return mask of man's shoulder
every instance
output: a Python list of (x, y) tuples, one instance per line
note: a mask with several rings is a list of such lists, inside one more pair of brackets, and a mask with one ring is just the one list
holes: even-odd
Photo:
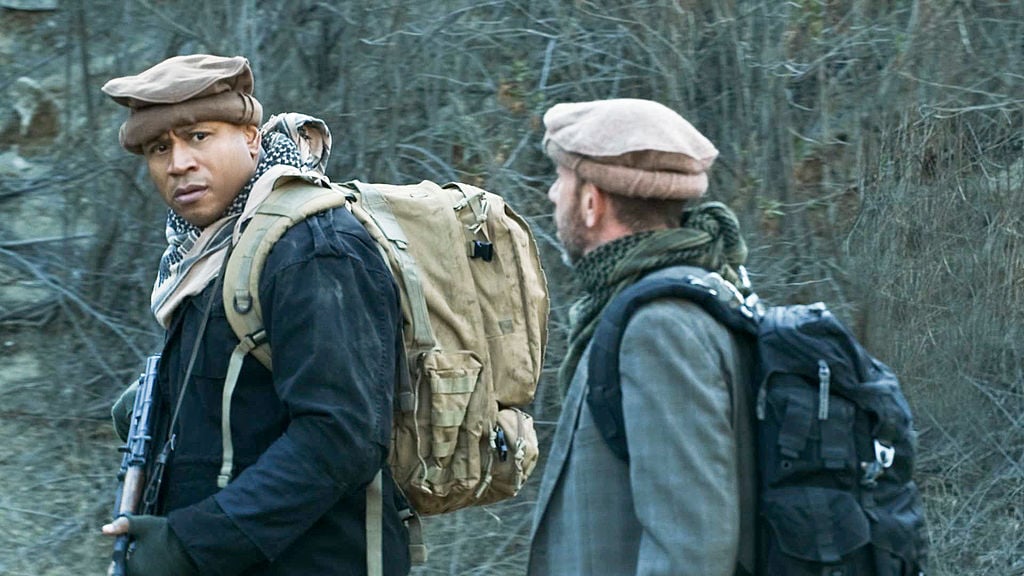
[(375, 243), (366, 230), (355, 218), (348, 209), (343, 206), (326, 210), (312, 215), (288, 228), (271, 250), (266, 263), (266, 269), (271, 270), (297, 262), (320, 257), (335, 258), (354, 258), (365, 261), (374, 268), (383, 263)]
[(311, 215), (304, 220), (290, 227), (285, 233), (281, 240), (286, 239), (300, 247), (304, 245), (309, 246), (328, 240), (336, 240), (341, 243), (348, 244), (354, 243), (373, 247), (373, 242), (366, 230), (345, 206), (339, 206)]
[[(648, 320), (654, 317), (667, 316), (673, 317), (686, 324), (702, 324), (707, 320), (712, 320), (711, 316), (698, 303), (680, 298), (674, 297), (666, 297), (652, 300), (638, 307), (630, 319), (629, 324), (644, 326)], [(687, 265), (678, 265), (664, 268), (654, 271), (642, 278), (643, 282), (663, 280), (677, 280), (681, 282), (690, 277), (702, 278), (709, 274), (708, 270), (700, 267)]]
[(697, 266), (687, 265), (675, 265), (656, 270), (645, 276), (642, 280), (673, 279), (682, 280), (690, 276), (701, 278), (711, 273), (708, 270)]
[[(739, 344), (729, 329), (717, 319), (698, 302), (678, 297), (666, 297), (653, 300), (638, 307), (623, 328), (623, 339), (639, 338), (643, 339), (669, 337), (685, 333), (720, 353), (727, 350), (731, 352)], [(643, 280), (676, 279), (682, 281), (691, 275), (701, 279), (711, 273), (707, 270), (696, 266), (680, 265), (662, 269), (651, 273)]]

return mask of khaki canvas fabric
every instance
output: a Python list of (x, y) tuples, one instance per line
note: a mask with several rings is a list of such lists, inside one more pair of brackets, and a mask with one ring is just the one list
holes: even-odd
[[(224, 298), (229, 320), (242, 342), (240, 354), (251, 353), (269, 367), (269, 347), (250, 337), (262, 331), (257, 292), (260, 263), (284, 229), (310, 213), (353, 200), (348, 207), (376, 241), (393, 272), (401, 292), (409, 373), (396, 395), (399, 404), (394, 423), (390, 463), (394, 477), (417, 512), (427, 516), (514, 497), (535, 466), (539, 451), (531, 417), (517, 408), (532, 401), (540, 375), (547, 338), (548, 292), (535, 241), (528, 226), (499, 196), (465, 184), (438, 185), (431, 182), (402, 186), (353, 182), (327, 189), (296, 180), (279, 185), (238, 241), (225, 272)], [(491, 243), (494, 253), (488, 261), (484, 251), (473, 257), (474, 242)]]

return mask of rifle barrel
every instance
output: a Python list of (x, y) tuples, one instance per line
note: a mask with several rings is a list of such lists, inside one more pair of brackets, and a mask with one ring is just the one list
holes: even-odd
[[(145, 489), (147, 469), (151, 460), (153, 432), (151, 428), (153, 420), (153, 410), (159, 359), (159, 354), (147, 357), (145, 372), (139, 376), (138, 388), (133, 406), (130, 427), (126, 444), (122, 447), (123, 455), (118, 475), (119, 485), (115, 500), (114, 519), (127, 515), (137, 513)], [(112, 564), (108, 572), (111, 576), (126, 576), (126, 564), (127, 554), (130, 544), (130, 536), (125, 533), (116, 537), (112, 555)]]

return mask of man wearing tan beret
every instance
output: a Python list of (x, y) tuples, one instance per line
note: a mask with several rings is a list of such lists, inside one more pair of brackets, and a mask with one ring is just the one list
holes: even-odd
[(613, 297), (642, 277), (681, 278), (688, 276), (740, 286), (737, 274), (747, 255), (735, 215), (721, 203), (697, 203), (708, 187), (707, 173), (718, 153), (713, 144), (679, 114), (658, 103), (645, 100), (619, 99), (556, 105), (545, 114), (544, 150), (556, 165), (557, 178), (548, 193), (564, 254), (582, 295), (570, 311), (569, 348), (558, 377), (567, 394), (544, 473), (534, 520), (529, 567), (532, 576), (601, 575), (730, 576), (752, 572), (755, 473), (748, 393), (744, 384), (752, 367), (750, 347), (692, 302), (674, 298), (657, 299), (638, 308), (624, 327), (618, 359), (626, 457), (616, 455), (597, 428), (588, 396), (588, 364), (596, 325)]
[[(119, 131), (122, 147), (143, 157), (159, 197), (167, 204), (166, 247), (158, 267), (151, 300), (153, 312), (166, 331), (157, 378), (157, 423), (153, 446), (168, 459), (148, 476), (155, 500), (138, 514), (123, 516), (103, 527), (104, 535), (130, 534), (134, 545), (126, 560), (128, 576), (235, 575), (345, 575), (367, 573), (367, 488), (382, 473), (382, 574), (399, 575), (409, 572), (408, 537), (399, 517), (400, 502), (386, 462), (391, 430), (392, 397), (401, 346), (399, 296), (388, 268), (365, 230), (345, 208), (323, 211), (288, 229), (270, 252), (258, 282), (266, 339), (273, 351), (273, 373), (247, 353), (241, 363), (232, 393), (225, 383), (238, 341), (226, 317), (219, 279), (230, 247), (277, 180), (286, 177), (318, 180), (329, 154), (330, 136), (322, 121), (298, 115), (275, 117), (261, 128), (262, 107), (253, 95), (254, 76), (246, 58), (193, 55), (170, 58), (139, 74), (112, 79), (102, 89), (130, 113)], [(127, 393), (114, 408), (115, 420), (123, 423), (131, 402)]]

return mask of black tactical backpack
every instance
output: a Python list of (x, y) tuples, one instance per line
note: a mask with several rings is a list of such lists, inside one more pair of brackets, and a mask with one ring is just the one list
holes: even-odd
[(705, 277), (643, 279), (616, 296), (605, 310), (594, 335), (588, 366), (588, 403), (598, 427), (614, 454), (628, 461), (619, 382), (619, 351), (622, 335), (632, 313), (644, 304), (659, 298), (681, 298), (693, 301), (730, 329), (751, 338), (756, 348), (756, 365), (751, 386), (756, 398), (758, 492), (757, 575), (762, 576), (915, 576), (924, 573), (927, 550), (924, 515), (919, 492), (912, 478), (917, 443), (910, 408), (891, 369), (867, 353), (845, 326), (822, 304), (761, 307), (754, 295), (745, 299), (729, 284), (715, 274)]

